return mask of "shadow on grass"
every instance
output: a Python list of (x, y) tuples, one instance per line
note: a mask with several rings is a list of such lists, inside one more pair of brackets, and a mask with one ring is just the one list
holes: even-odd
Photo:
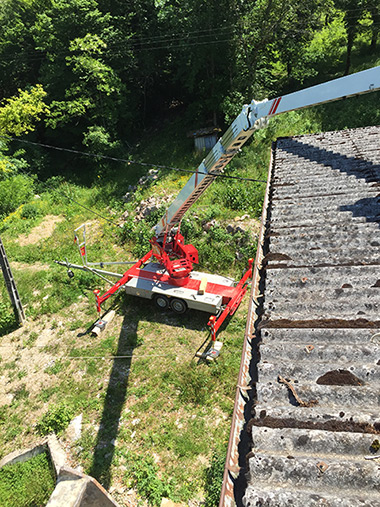
[(18, 317), (16, 310), (10, 310), (8, 311), (3, 311), (0, 317), (0, 337), (4, 336), (14, 331), (21, 326)]
[(102, 416), (97, 437), (96, 445), (91, 468), (90, 475), (96, 478), (105, 488), (109, 487), (111, 478), (110, 469), (115, 449), (115, 442), (118, 432), (120, 419), (124, 403), (126, 399), (130, 370), (134, 348), (133, 343), (136, 343), (137, 337), (136, 333), (131, 334), (126, 325), (128, 317), (124, 317), (123, 324), (120, 333), (116, 355), (119, 356), (132, 356), (128, 358), (114, 359), (110, 376), (105, 399)]
[(120, 421), (124, 405), (128, 395), (129, 377), (135, 350), (138, 346), (139, 338), (137, 330), (139, 321), (155, 322), (188, 329), (198, 330), (200, 334), (207, 326), (208, 314), (189, 310), (185, 315), (176, 315), (170, 312), (161, 312), (155, 308), (151, 301), (141, 300), (126, 296), (123, 305), (124, 317), (119, 336), (116, 356), (129, 356), (118, 359), (114, 359), (106, 393), (92, 464), (89, 473), (99, 481), (108, 490), (111, 480), (111, 466), (115, 451), (115, 442), (118, 435)]

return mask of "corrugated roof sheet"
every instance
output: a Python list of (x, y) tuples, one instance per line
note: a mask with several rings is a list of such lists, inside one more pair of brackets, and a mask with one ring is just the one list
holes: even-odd
[(380, 506), (380, 459), (368, 459), (380, 454), (380, 133), (380, 126), (279, 139), (275, 147), (265, 247), (265, 281), (256, 382), (257, 400), (253, 417), (249, 424), (253, 445), (249, 460), (248, 486), (244, 498), (245, 506)]

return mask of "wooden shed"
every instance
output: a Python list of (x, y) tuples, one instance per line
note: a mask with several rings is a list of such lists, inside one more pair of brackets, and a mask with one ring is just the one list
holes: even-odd
[(208, 150), (212, 149), (218, 140), (221, 129), (217, 127), (207, 127), (209, 128), (204, 128), (189, 132), (186, 136), (194, 139), (194, 144), (196, 151), (201, 151)]

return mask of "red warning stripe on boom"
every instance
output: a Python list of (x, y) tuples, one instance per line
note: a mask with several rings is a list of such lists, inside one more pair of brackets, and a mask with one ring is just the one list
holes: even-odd
[(280, 97), (274, 100), (272, 105), (270, 109), (268, 114), (270, 115), (274, 115), (275, 114), (280, 102), (282, 98), (283, 97)]

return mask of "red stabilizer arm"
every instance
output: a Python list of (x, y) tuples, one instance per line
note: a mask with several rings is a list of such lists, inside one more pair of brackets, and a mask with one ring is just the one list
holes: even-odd
[(93, 293), (95, 294), (97, 310), (100, 314), (102, 303), (108, 299), (108, 298), (114, 294), (126, 283), (134, 276), (137, 274), (137, 270), (144, 264), (152, 257), (152, 250), (150, 250), (144, 257), (136, 262), (129, 270), (125, 272), (120, 280), (107, 291), (103, 295), (99, 296), (100, 290), (94, 290)]
[(252, 273), (253, 259), (249, 259), (248, 263), (249, 267), (235, 288), (232, 296), (226, 307), (219, 317), (215, 316), (211, 316), (207, 325), (210, 326), (211, 330), (212, 341), (215, 341), (217, 332), (228, 315), (233, 315), (239, 306), (247, 290), (246, 283), (248, 279), (252, 277)]

